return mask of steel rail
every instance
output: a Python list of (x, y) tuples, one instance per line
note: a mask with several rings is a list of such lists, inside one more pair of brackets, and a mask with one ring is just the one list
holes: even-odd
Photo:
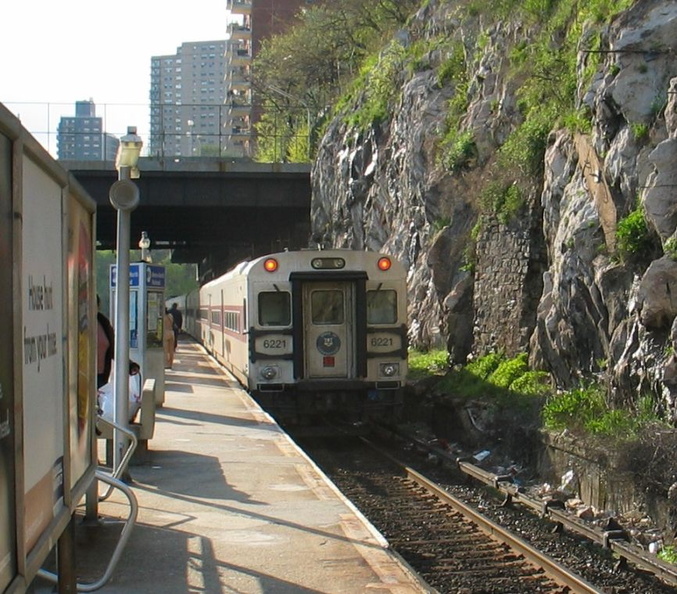
[(568, 588), (572, 594), (602, 594), (602, 591), (579, 576), (566, 568), (549, 556), (535, 548), (522, 539), (487, 518), (414, 470), (405, 466), (405, 470), (408, 477), (470, 520), (493, 538), (498, 540), (517, 552), (544, 571), (553, 581)]
[(407, 466), (389, 453), (384, 451), (363, 436), (362, 441), (401, 468), (406, 472), (408, 478), (430, 492), (474, 523), (487, 534), (505, 544), (522, 555), (535, 565), (541, 568), (552, 580), (561, 585), (569, 588), (570, 594), (603, 594), (603, 591), (599, 589), (565, 567), (549, 556), (530, 545), (525, 541), (478, 512), (412, 468)]
[(492, 487), (506, 496), (506, 503), (516, 502), (537, 512), (543, 517), (548, 517), (560, 527), (564, 527), (610, 550), (619, 557), (619, 564), (623, 566), (629, 562), (641, 569), (648, 571), (671, 586), (677, 586), (677, 566), (666, 562), (627, 541), (629, 535), (623, 530), (614, 530), (604, 531), (589, 525), (564, 510), (563, 502), (554, 501), (545, 502), (532, 498), (521, 492), (520, 488), (512, 483), (512, 477), (497, 475), (484, 470), (463, 459), (453, 457), (443, 450), (393, 428), (380, 425), (382, 429), (402, 436), (428, 451), (437, 455), (440, 459), (455, 465), (464, 474)]

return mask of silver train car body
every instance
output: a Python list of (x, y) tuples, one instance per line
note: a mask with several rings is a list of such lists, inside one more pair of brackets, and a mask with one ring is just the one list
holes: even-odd
[(356, 419), (397, 414), (407, 371), (406, 274), (402, 265), (386, 254), (347, 250), (314, 251), (304, 250), (277, 253), (240, 264), (220, 278), (213, 280), (186, 297), (185, 330), (203, 344), (207, 351), (236, 377), (245, 388), (272, 414), (281, 417), (339, 410)]

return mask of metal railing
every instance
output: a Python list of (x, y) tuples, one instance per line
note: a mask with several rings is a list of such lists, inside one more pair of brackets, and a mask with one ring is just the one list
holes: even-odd
[[(78, 592), (92, 592), (101, 588), (109, 581), (128, 542), (138, 515), (138, 502), (133, 492), (126, 484), (105, 472), (97, 471), (96, 476), (97, 480), (108, 484), (110, 489), (118, 489), (125, 495), (129, 503), (129, 513), (122, 530), (110, 560), (102, 576), (94, 582), (88, 583), (77, 583), (76, 588)], [(59, 576), (56, 574), (45, 569), (40, 569), (37, 574), (44, 579), (54, 584), (59, 583)]]

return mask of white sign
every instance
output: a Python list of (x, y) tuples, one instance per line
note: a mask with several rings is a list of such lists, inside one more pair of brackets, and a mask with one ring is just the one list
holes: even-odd
[(26, 546), (30, 550), (54, 516), (63, 497), (64, 419), (64, 355), (63, 302), (62, 188), (25, 155), (23, 163), (23, 197), (22, 256), (21, 275), (23, 367), (23, 407), (25, 506)]

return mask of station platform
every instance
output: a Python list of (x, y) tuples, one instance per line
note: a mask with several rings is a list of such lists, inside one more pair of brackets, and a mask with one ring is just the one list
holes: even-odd
[[(167, 370), (164, 406), (156, 411), (155, 434), (143, 463), (130, 466), (131, 486), (139, 504), (138, 520), (110, 581), (98, 591), (107, 594), (196, 593), (279, 594), (317, 593), (356, 594), (412, 594), (430, 591), (387, 546), (385, 540), (247, 393), (195, 343), (181, 340), (173, 370)], [(98, 505), (101, 521), (92, 526), (79, 522), (76, 531), (79, 582), (92, 582), (102, 577), (129, 509), (123, 494), (116, 493)]]

